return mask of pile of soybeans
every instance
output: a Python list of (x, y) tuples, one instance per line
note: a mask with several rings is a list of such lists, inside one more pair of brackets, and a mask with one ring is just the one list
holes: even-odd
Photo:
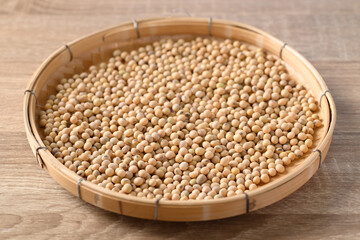
[(285, 172), (288, 165), (308, 152), (312, 146), (315, 128), (322, 126), (315, 98), (302, 86), (289, 77), (285, 64), (279, 59), (261, 49), (256, 49), (238, 41), (203, 38), (199, 37), (193, 40), (175, 39), (164, 39), (129, 52), (116, 50), (108, 61), (91, 67), (85, 72), (61, 79), (57, 87), (57, 94), (50, 96), (40, 114), (39, 124), (44, 130), (44, 144), (60, 162), (86, 180), (112, 191), (152, 199), (185, 200), (214, 199), (233, 196), (256, 189), (260, 185), (268, 183), (272, 177)]

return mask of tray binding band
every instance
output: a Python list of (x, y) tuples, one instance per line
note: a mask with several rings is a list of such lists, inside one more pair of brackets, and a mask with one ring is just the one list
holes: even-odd
[(137, 34), (137, 38), (140, 38), (140, 33), (138, 25), (138, 23), (134, 18), (133, 20), (133, 24)]
[(208, 24), (209, 36), (213, 37), (212, 36), (212, 17), (210, 15), (208, 22)]
[(35, 102), (37, 105), (37, 97), (34, 91), (33, 91), (29, 89), (28, 89), (24, 91), (24, 95), (28, 92), (35, 97)]
[(244, 193), (246, 200), (246, 213), (247, 215), (250, 211), (250, 202), (248, 194), (245, 192)]
[[(36, 159), (39, 165), (40, 165), (43, 169), (45, 165), (43, 160), (40, 154), (39, 155), (39, 150), (43, 149), (45, 150), (48, 148), (44, 146), (39, 146), (41, 147), (36, 148)], [(40, 161), (39, 159), (40, 157)]]
[(282, 57), (282, 55), (283, 49), (289, 44), (285, 43), (281, 46), (279, 54), (279, 58), (282, 60), (283, 60)]
[(324, 95), (327, 97), (326, 94), (327, 93), (331, 94), (329, 89), (325, 90), (320, 96), (319, 103), (319, 107), (321, 107), (321, 102)]
[(81, 176), (77, 182), (77, 190), (78, 196), (81, 200), (82, 199), (81, 195), (80, 186), (81, 182), (86, 179), (83, 178)]
[(71, 49), (69, 45), (65, 44), (66, 49), (69, 51), (70, 59), (70, 63), (73, 59), (73, 54)]
[(160, 200), (161, 199), (157, 198), (155, 203), (154, 214), (154, 220), (157, 220), (158, 214), (158, 208)]
[(321, 150), (317, 149), (316, 149), (312, 151), (314, 152), (318, 152), (319, 153), (319, 157), (320, 157), (318, 169), (321, 167), (322, 161), (322, 154)]

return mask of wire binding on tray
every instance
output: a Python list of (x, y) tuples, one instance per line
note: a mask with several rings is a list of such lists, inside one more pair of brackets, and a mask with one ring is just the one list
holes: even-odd
[(140, 31), (139, 30), (137, 21), (134, 19), (133, 18), (133, 23), (135, 30), (136, 28), (137, 38), (140, 38)]
[(320, 157), (318, 169), (321, 167), (322, 161), (322, 154), (321, 150), (317, 149), (316, 149), (312, 151), (314, 152), (318, 152), (319, 153), (319, 157)]
[(279, 54), (279, 57), (282, 61), (282, 53), (284, 48), (286, 47), (287, 43), (285, 43), (281, 46)]
[(250, 211), (250, 203), (248, 194), (245, 192), (244, 193), (246, 200), (246, 213), (247, 215)]
[(24, 91), (24, 95), (28, 92), (35, 97), (35, 102), (37, 105), (37, 97), (34, 91), (28, 89)]
[(213, 37), (212, 36), (212, 18), (210, 15), (208, 22), (208, 26), (209, 36)]
[(78, 198), (82, 199), (81, 196), (80, 185), (83, 180), (86, 180), (83, 178), (81, 176), (77, 182), (77, 188)]
[(330, 92), (330, 90), (328, 89), (324, 91), (320, 96), (319, 103), (319, 107), (321, 107), (321, 102), (324, 95), (326, 95), (327, 92), (331, 93)]
[(70, 63), (73, 59), (73, 54), (71, 49), (70, 46), (69, 47), (66, 43), (65, 45), (66, 49), (69, 51), (70, 59)]
[(158, 208), (160, 200), (161, 199), (157, 198), (155, 203), (154, 214), (154, 220), (157, 220), (158, 214)]
[[(36, 149), (36, 159), (39, 165), (43, 168), (45, 164), (44, 163), (39, 153), (39, 150), (43, 149), (47, 149), (47, 147), (41, 146), (37, 148)], [(40, 156), (40, 161), (39, 159)]]

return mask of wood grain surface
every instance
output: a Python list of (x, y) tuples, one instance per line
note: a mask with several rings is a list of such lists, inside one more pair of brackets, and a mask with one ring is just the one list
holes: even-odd
[[(281, 1), (221, 0), (152, 1), (148, 0), (128, 1), (104, 1), (0, 0), (0, 239), (99, 239), (115, 238), (126, 239), (242, 239), (360, 239), (360, 150), (359, 146), (360, 122), (360, 1), (355, 0)], [(338, 120), (330, 150), (323, 166), (310, 181), (292, 195), (273, 205), (250, 214), (217, 221), (194, 223), (173, 223), (149, 221), (116, 215), (82, 202), (63, 189), (37, 164), (28, 144), (24, 131), (22, 109), (23, 95), (27, 82), (32, 74), (47, 56), (64, 44), (86, 34), (132, 19), (173, 15), (177, 16), (186, 15), (186, 11), (193, 16), (220, 18), (243, 22), (264, 30), (286, 42), (297, 50), (313, 63), (325, 80), (337, 105)]]

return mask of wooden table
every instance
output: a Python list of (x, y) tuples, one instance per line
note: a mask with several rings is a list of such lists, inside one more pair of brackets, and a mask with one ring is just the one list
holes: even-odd
[[(279, 239), (351, 239), (360, 238), (360, 152), (359, 148), (360, 120), (360, 1), (343, 0), (295, 1), (256, 1), (214, 0), (198, 1), (188, 0), (179, 2), (162, 0), (158, 1), (143, 0), (135, 1), (100, 1), (0, 0), (0, 199), (0, 239), (56, 239), (60, 238), (79, 239), (115, 238), (130, 239), (213, 239), (238, 239), (242, 237), (260, 239), (273, 237)], [(323, 76), (337, 104), (338, 118), (331, 148), (323, 166), (310, 181), (292, 195), (273, 205), (250, 214), (217, 221), (194, 223), (171, 223), (150, 221), (121, 216), (103, 210), (81, 201), (62, 188), (37, 164), (26, 139), (23, 124), (22, 101), (26, 84), (33, 72), (51, 52), (78, 37), (132, 19), (170, 15), (184, 15), (186, 11), (195, 16), (230, 19), (246, 23), (260, 28), (288, 43), (310, 60)]]

